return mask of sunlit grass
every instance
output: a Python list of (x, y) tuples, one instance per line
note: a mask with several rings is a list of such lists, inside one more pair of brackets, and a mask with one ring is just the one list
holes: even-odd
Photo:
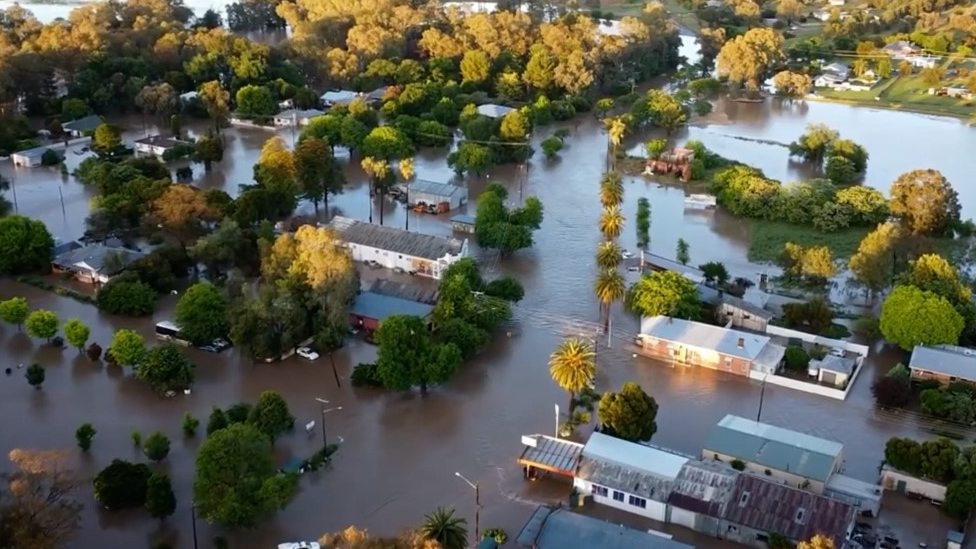
[(775, 260), (789, 241), (805, 247), (824, 245), (828, 247), (835, 259), (846, 259), (855, 253), (862, 239), (869, 232), (868, 228), (852, 228), (832, 233), (823, 233), (809, 226), (800, 226), (777, 222), (754, 220), (750, 222), (750, 242), (748, 256), (751, 261), (762, 262), (771, 262)]

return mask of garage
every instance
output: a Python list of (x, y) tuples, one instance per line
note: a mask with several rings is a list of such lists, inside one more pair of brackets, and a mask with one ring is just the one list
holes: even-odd
[(437, 213), (442, 213), (456, 209), (465, 204), (468, 197), (467, 188), (455, 185), (423, 180), (418, 180), (407, 185), (408, 204), (413, 207), (421, 206), (426, 207), (433, 207)]

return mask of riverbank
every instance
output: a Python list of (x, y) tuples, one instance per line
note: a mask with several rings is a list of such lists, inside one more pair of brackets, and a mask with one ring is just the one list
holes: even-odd
[(809, 100), (830, 102), (908, 112), (933, 116), (943, 116), (973, 122), (976, 118), (976, 108), (971, 100), (943, 97), (928, 93), (929, 89), (935, 87), (963, 85), (959, 82), (951, 81), (933, 85), (925, 82), (920, 75), (896, 76), (881, 83), (869, 90), (859, 91), (822, 89), (808, 96)]

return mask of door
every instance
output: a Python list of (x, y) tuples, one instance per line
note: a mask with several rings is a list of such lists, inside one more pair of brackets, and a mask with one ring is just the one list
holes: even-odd
[(689, 511), (675, 507), (671, 507), (671, 523), (691, 529), (695, 529), (695, 514)]
[(822, 370), (821, 373), (821, 379), (823, 383), (833, 386), (836, 386), (836, 373)]
[(902, 480), (898, 480), (896, 486), (896, 491), (901, 494), (905, 494), (907, 489), (907, 486), (906, 482)]

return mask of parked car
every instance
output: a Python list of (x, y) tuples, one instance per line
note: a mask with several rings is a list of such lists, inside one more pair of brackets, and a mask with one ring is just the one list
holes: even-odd
[(202, 350), (207, 352), (218, 353), (224, 351), (232, 345), (229, 342), (221, 338), (219, 338), (209, 343), (198, 347)]
[(845, 357), (846, 353), (844, 349), (838, 348), (834, 347), (836, 348), (831, 348), (830, 353), (831, 355), (842, 358)]
[(320, 355), (316, 351), (309, 347), (301, 347), (296, 350), (296, 354), (302, 358), (310, 361), (314, 361), (319, 359)]

